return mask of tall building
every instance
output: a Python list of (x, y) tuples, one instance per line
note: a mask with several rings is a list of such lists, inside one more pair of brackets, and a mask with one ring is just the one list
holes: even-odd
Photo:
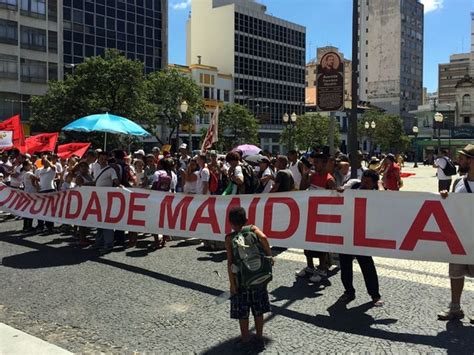
[(456, 83), (470, 73), (470, 68), (471, 56), (468, 52), (464, 54), (455, 54), (450, 56), (450, 62), (445, 64), (439, 64), (438, 86), (439, 92), (439, 103), (453, 102), (455, 101), (456, 93)]
[[(33, 95), (40, 95), (46, 93), (48, 80), (56, 80), (62, 77), (62, 0), (21, 0), (0, 0), (0, 119), (4, 119), (20, 112), (23, 121), (29, 120), (30, 112), (28, 106), (28, 100)], [(25, 127), (26, 135), (29, 127)]]
[(108, 48), (117, 48), (126, 55), (128, 59), (138, 60), (144, 63), (147, 72), (163, 69), (167, 66), (168, 48), (168, 0), (64, 0), (64, 63), (68, 66), (82, 62), (87, 57), (101, 55)]
[(192, 10), (187, 26), (187, 64), (189, 65), (199, 57), (206, 63), (232, 75), (234, 79), (235, 102), (248, 106), (260, 122), (260, 136), (262, 149), (267, 149), (274, 152), (282, 151), (279, 141), (282, 128), (282, 117), (286, 112), (290, 115), (294, 112), (299, 115), (304, 112), (305, 92), (305, 27), (277, 18), (266, 13), (267, 7), (252, 0), (200, 0), (192, 2)]
[(317, 49), (317, 53), (316, 57), (306, 64), (305, 81), (305, 97), (306, 107), (315, 107), (317, 104), (317, 68), (318, 64), (321, 60), (322, 56), (328, 52), (337, 52), (343, 60), (344, 64), (344, 99), (346, 107), (350, 107), (350, 103), (352, 95), (352, 89), (351, 85), (352, 77), (352, 63), (349, 59), (344, 59), (344, 55), (336, 47), (326, 46)]
[(422, 103), (423, 55), (424, 7), (418, 0), (386, 0), (382, 1), (368, 0), (359, 0), (360, 6), (360, 31), (359, 38), (360, 60), (360, 90), (359, 94), (361, 100), (368, 101), (392, 114), (400, 115), (405, 121), (405, 128), (411, 130), (413, 117), (408, 113)]

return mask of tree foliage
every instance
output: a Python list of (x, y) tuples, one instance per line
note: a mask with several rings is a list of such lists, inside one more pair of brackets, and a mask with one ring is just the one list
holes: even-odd
[(226, 104), (223, 108), (219, 115), (219, 141), (217, 145), (220, 151), (227, 151), (240, 144), (254, 144), (258, 145), (258, 125), (256, 119), (246, 107), (238, 104)]
[[(116, 50), (107, 50), (103, 56), (88, 58), (81, 64), (75, 67), (74, 75), (66, 75), (65, 81), (50, 81), (46, 95), (31, 98), (32, 120), (34, 129), (48, 132), (57, 131), (74, 120), (92, 114), (107, 112), (126, 117), (134, 121), (141, 123), (145, 122), (150, 115), (150, 107), (147, 103), (144, 95), (145, 83), (144, 68), (141, 62), (128, 60)], [(97, 143), (102, 141), (103, 134), (80, 134), (76, 132), (66, 133), (66, 138), (83, 139)], [(110, 139), (117, 143), (119, 136), (111, 136)]]
[[(148, 102), (153, 105), (154, 113), (154, 124), (163, 122), (169, 126), (168, 143), (170, 142), (179, 125), (187, 124), (191, 124), (194, 116), (203, 114), (205, 112), (201, 89), (191, 78), (175, 69), (163, 70), (165, 71), (153, 72), (148, 76), (146, 85)], [(188, 102), (188, 110), (185, 114), (181, 114), (180, 107), (183, 101)]]
[[(294, 128), (292, 128), (288, 125), (282, 132), (280, 140), (281, 144), (288, 146), (290, 139), (290, 133), (293, 144), (298, 150), (306, 150), (318, 147), (327, 146), (329, 143), (329, 135), (330, 117), (321, 115), (316, 113), (307, 113), (298, 117)], [(334, 145), (338, 147), (341, 141), (341, 137), (338, 123), (336, 120), (335, 125)]]
[(367, 135), (368, 133), (364, 126), (365, 122), (375, 122), (376, 127), (372, 135), (372, 141), (374, 146), (379, 146), (383, 152), (389, 152), (396, 153), (405, 151), (409, 148), (410, 141), (409, 137), (404, 133), (403, 122), (399, 116), (386, 114), (378, 110), (368, 110), (363, 114), (361, 119), (358, 124), (358, 132), (359, 140), (361, 141), (363, 136)]
[[(46, 95), (31, 98), (32, 119), (33, 130), (46, 132), (59, 131), (69, 123), (79, 118), (93, 114), (107, 112), (125, 117), (141, 125), (152, 134), (156, 133), (155, 128), (163, 123), (170, 128), (167, 140), (169, 144), (178, 124), (191, 123), (193, 116), (204, 112), (204, 107), (199, 86), (189, 77), (175, 70), (168, 70), (145, 75), (143, 62), (128, 60), (119, 51), (112, 49), (106, 51), (103, 56), (87, 58), (84, 63), (75, 66), (74, 75), (66, 75), (64, 81), (50, 81)], [(82, 134), (77, 132), (64, 132), (65, 140), (76, 140), (91, 141), (96, 145), (101, 146), (103, 139), (103, 133)], [(132, 138), (116, 135), (109, 135), (111, 145), (128, 145)], [(189, 106), (188, 112), (184, 115), (180, 115), (180, 106), (183, 101), (187, 101)]]

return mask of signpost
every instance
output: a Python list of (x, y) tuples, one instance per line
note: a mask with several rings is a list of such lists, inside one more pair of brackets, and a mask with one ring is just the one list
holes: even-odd
[(13, 131), (0, 131), (0, 149), (7, 148), (11, 148), (13, 145)]
[(327, 52), (322, 57), (318, 66), (317, 81), (317, 105), (319, 111), (330, 112), (340, 111), (344, 109), (344, 64), (340, 55), (336, 52)]

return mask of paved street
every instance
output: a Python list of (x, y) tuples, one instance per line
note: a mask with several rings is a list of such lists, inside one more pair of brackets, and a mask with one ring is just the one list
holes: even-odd
[[(20, 222), (9, 219), (0, 223), (0, 277), (2, 281), (0, 293), (0, 322), (4, 323), (75, 353), (107, 352), (112, 353), (154, 352), (159, 353), (231, 353), (239, 332), (237, 322), (229, 319), (229, 303), (217, 305), (213, 299), (228, 288), (224, 252), (210, 252), (199, 246), (175, 240), (162, 249), (148, 254), (146, 247), (151, 238), (141, 240), (137, 248), (116, 251), (101, 258), (97, 252), (78, 249), (69, 245), (70, 237), (66, 235), (38, 236), (22, 236), (15, 231), (21, 229)], [(346, 308), (335, 303), (343, 291), (339, 273), (334, 272), (328, 283), (318, 286), (294, 278), (294, 271), (304, 266), (304, 257), (301, 250), (289, 250), (277, 255), (273, 281), (270, 286), (273, 313), (268, 316), (265, 330), (268, 337), (268, 352), (297, 353), (322, 352), (358, 352), (397, 353), (416, 352), (474, 354), (474, 327), (466, 321), (445, 323), (436, 320), (436, 314), (447, 305), (449, 298), (449, 281), (445, 264), (376, 258), (381, 291), (386, 304), (383, 308), (371, 308), (360, 272), (356, 267), (355, 284), (358, 298)], [(437, 182), (432, 167), (421, 167), (415, 170), (407, 167), (404, 171), (418, 174), (405, 180), (404, 190), (436, 192)], [(468, 280), (463, 299), (466, 313), (474, 312), (474, 284)]]

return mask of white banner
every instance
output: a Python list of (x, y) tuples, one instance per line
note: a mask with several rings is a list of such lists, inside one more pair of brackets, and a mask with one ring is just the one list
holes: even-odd
[(5, 148), (9, 148), (13, 146), (13, 131), (0, 131), (0, 149)]
[(474, 264), (474, 211), (473, 206), (474, 194), (453, 194), (443, 201), (439, 195), (428, 193), (350, 190), (341, 194), (334, 191), (307, 191), (270, 194), (231, 196), (213, 196), (174, 194), (138, 189), (131, 189), (84, 187), (63, 192), (44, 194), (30, 194), (0, 185), (0, 209), (20, 216), (74, 225), (218, 240), (224, 240), (224, 235), (231, 230), (226, 218), (230, 208), (240, 205), (246, 209), (250, 224), (256, 224), (270, 239), (271, 245), (277, 246), (360, 255), (368, 255), (407, 259)]

